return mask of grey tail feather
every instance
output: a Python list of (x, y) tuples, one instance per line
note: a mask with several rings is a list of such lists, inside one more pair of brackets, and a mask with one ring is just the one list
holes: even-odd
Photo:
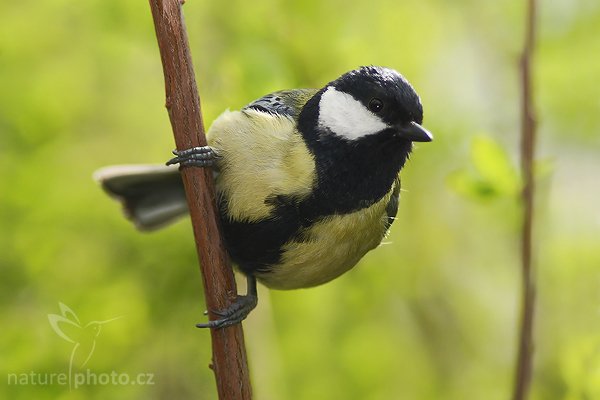
[(122, 203), (126, 216), (141, 230), (153, 230), (175, 221), (179, 217), (188, 213), (188, 208), (182, 181), (177, 165), (169, 167), (162, 165), (121, 165), (102, 168), (94, 173), (94, 178), (110, 196), (115, 198)]

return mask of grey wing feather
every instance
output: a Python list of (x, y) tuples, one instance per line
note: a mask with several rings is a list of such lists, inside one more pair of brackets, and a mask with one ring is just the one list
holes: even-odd
[(272, 114), (292, 117), (292, 118), (296, 119), (305, 103), (318, 91), (315, 89), (294, 89), (292, 90), (285, 90), (272, 93), (264, 96), (254, 101), (243, 108), (242, 110), (247, 110), (251, 109)]

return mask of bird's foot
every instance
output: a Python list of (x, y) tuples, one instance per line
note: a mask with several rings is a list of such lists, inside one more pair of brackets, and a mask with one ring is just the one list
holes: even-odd
[(172, 150), (175, 157), (167, 161), (166, 165), (180, 164), (182, 166), (210, 167), (214, 165), (218, 156), (212, 147), (208, 146), (204, 146), (200, 147), (195, 147), (184, 150)]
[(254, 294), (249, 294), (245, 295), (238, 295), (238, 296), (233, 304), (224, 310), (218, 311), (214, 311), (212, 312), (221, 318), (204, 323), (200, 323), (196, 325), (199, 328), (222, 328), (239, 323), (245, 319), (248, 315), (257, 305), (258, 297)]

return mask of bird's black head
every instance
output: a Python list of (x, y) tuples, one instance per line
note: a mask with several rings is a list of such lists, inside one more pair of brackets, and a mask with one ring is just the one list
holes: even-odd
[(367, 207), (389, 193), (412, 149), (412, 142), (433, 140), (431, 134), (421, 126), (423, 110), (418, 96), (410, 84), (396, 71), (384, 67), (368, 66), (351, 71), (324, 86), (305, 104), (298, 118), (298, 128), (315, 160), (318, 179), (312, 198), (322, 213), (325, 206), (328, 212), (341, 214)]
[(394, 70), (376, 66), (367, 66), (348, 72), (326, 86), (320, 95), (318, 107), (318, 121), (319, 128), (350, 141), (360, 140), (364, 137), (381, 133), (410, 141), (432, 141), (432, 136), (428, 131), (421, 127), (423, 112), (419, 97), (411, 85), (404, 77)]

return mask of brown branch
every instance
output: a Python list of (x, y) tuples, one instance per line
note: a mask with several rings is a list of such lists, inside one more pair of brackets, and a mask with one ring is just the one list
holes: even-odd
[(536, 0), (527, 0), (525, 41), (520, 61), (520, 69), (522, 93), (521, 150), (521, 166), (524, 183), (522, 194), (523, 211), (521, 261), (522, 265), (522, 287), (521, 314), (517, 362), (513, 400), (523, 400), (527, 397), (531, 380), (534, 347), (533, 338), (533, 330), (535, 306), (535, 272), (532, 263), (532, 235), (534, 215), (534, 165), (536, 134), (536, 120), (532, 92), (531, 61), (535, 44)]
[[(177, 148), (182, 149), (206, 145), (198, 92), (181, 8), (183, 1), (177, 0), (149, 0), (154, 22), (165, 78), (166, 103)], [(223, 309), (230, 305), (236, 297), (236, 286), (229, 260), (222, 242), (218, 221), (214, 187), (211, 171), (206, 169), (185, 167), (181, 169), (195, 237), (197, 252), (200, 260), (206, 304), (209, 311)], [(211, 329), (213, 358), (212, 365), (216, 380), (219, 399), (251, 399), (251, 389), (242, 326), (238, 324), (224, 329)], [(209, 314), (212, 320), (217, 316)]]

